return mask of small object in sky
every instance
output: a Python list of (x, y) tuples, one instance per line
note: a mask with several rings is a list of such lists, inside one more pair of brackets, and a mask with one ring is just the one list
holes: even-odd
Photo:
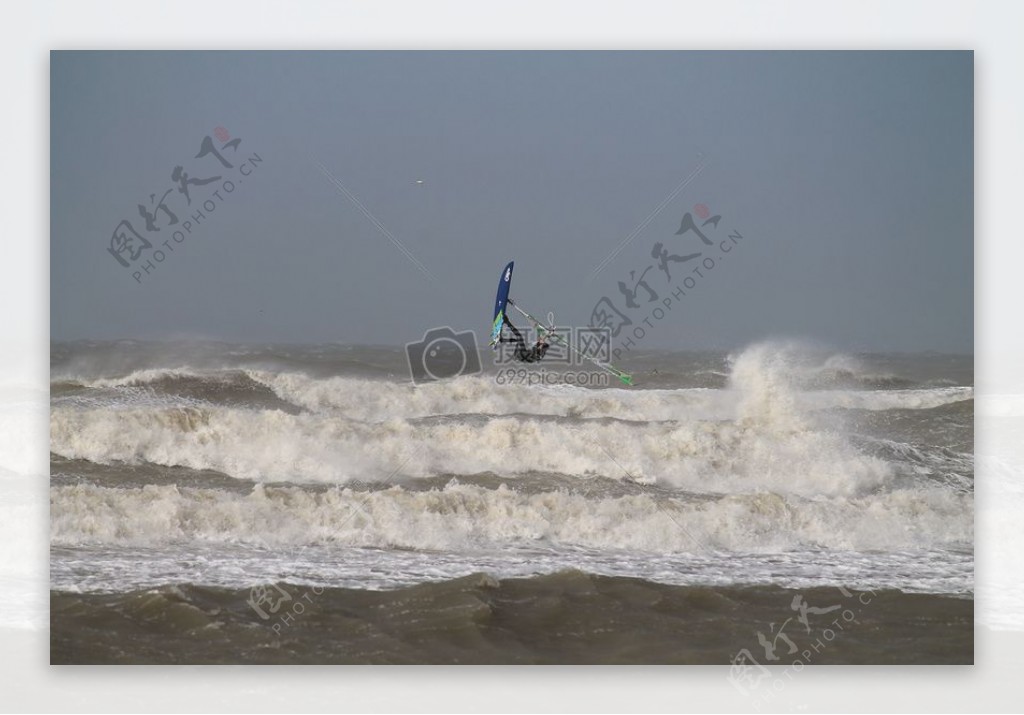
[(422, 185), (425, 183), (424, 180), (420, 179), (418, 179), (414, 182), (418, 185)]

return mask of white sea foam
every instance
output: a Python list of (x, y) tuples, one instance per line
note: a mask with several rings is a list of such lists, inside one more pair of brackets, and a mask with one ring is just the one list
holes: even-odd
[[(588, 418), (611, 417), (627, 420), (729, 419), (751, 387), (772, 401), (784, 398), (790, 407), (808, 410), (847, 408), (870, 410), (927, 409), (974, 398), (973, 387), (949, 387), (891, 390), (802, 390), (792, 370), (781, 373), (768, 356), (749, 352), (734, 365), (730, 389), (689, 388), (667, 389), (587, 389), (564, 385), (554, 386), (500, 385), (489, 376), (466, 376), (425, 385), (352, 377), (317, 378), (303, 373), (256, 370), (233, 371), (269, 388), (281, 399), (312, 412), (334, 414), (361, 421), (382, 421), (390, 419), (460, 414), (537, 414)], [(146, 385), (169, 378), (218, 379), (226, 374), (199, 371), (147, 369), (121, 377), (77, 381), (86, 387), (123, 388), (122, 399), (126, 404), (141, 399), (146, 393), (138, 391)]]
[(218, 408), (123, 409), (118, 411), (56, 407), (51, 414), (51, 450), (58, 455), (100, 463), (141, 462), (219, 471), (238, 478), (268, 481), (344, 483), (348, 481), (491, 472), (508, 476), (536, 472), (629, 479), (701, 492), (738, 492), (761, 490), (809, 495), (856, 494), (875, 489), (890, 478), (892, 471), (886, 461), (859, 453), (838, 433), (813, 429), (774, 415), (749, 415), (736, 422), (625, 423), (598, 421), (570, 423), (526, 416), (420, 422), (401, 420), (367, 423), (313, 414), (290, 415), (274, 410), (259, 411)]
[[(840, 407), (870, 410), (907, 409), (927, 409), (973, 398), (973, 387), (955, 387), (899, 390), (817, 390), (796, 392), (785, 378), (746, 368), (742, 360), (732, 374), (734, 390), (719, 390), (704, 388), (654, 389), (650, 390), (617, 388), (597, 390), (560, 386), (554, 388), (496, 384), (492, 378), (467, 377), (419, 386), (341, 377), (318, 380), (302, 374), (247, 371), (251, 378), (272, 389), (282, 399), (315, 412), (337, 412), (354, 419), (380, 420), (398, 416), (412, 417), (445, 414), (473, 413), (494, 414), (522, 413), (588, 417), (612, 416), (629, 420), (671, 420), (685, 418), (725, 419), (733, 415), (744, 392), (735, 385), (738, 376), (751, 388), (763, 388), (761, 393), (773, 398), (782, 394), (772, 383), (784, 382), (783, 390), (795, 407), (821, 409)], [(761, 386), (751, 383), (755, 376), (762, 379)]]
[(764, 493), (726, 496), (700, 502), (643, 494), (593, 499), (563, 491), (523, 493), (503, 485), (495, 489), (452, 483), (442, 489), (412, 491), (396, 487), (371, 492), (340, 488), (313, 491), (297, 487), (256, 487), (248, 494), (170, 486), (118, 489), (84, 484), (51, 489), (51, 542), (58, 546), (110, 545), (151, 547), (180, 542), (237, 543), (270, 547), (324, 544), (440, 550), (468, 550), (493, 546), (538, 544), (656, 552), (765, 551), (816, 548), (843, 550), (898, 550), (969, 544), (973, 535), (973, 497), (942, 489), (902, 490), (855, 498), (808, 499)]
[[(483, 375), (421, 385), (356, 377), (315, 377), (300, 371), (217, 365), (165, 369), (135, 365), (121, 377), (66, 379), (97, 390), (61, 386), (50, 413), (51, 452), (100, 464), (147, 463), (217, 471), (258, 485), (230, 490), (162, 484), (113, 488), (119, 469), (110, 470), (102, 482), (51, 487), (51, 537), (55, 549), (70, 548), (54, 567), (72, 584), (95, 576), (92, 588), (123, 588), (125, 572), (135, 573), (147, 554), (163, 554), (151, 582), (198, 578), (195, 566), (174, 558), (211, 549), (223, 559), (215, 579), (263, 579), (276, 553), (286, 570), (311, 553), (306, 576), (315, 583), (333, 573), (345, 583), (405, 583), (479, 569), (534, 569), (534, 553), (546, 552), (550, 569), (569, 567), (585, 551), (584, 568), (602, 572), (698, 582), (775, 582), (777, 563), (750, 554), (782, 554), (795, 584), (807, 581), (799, 561), (830, 565), (833, 581), (865, 566), (865, 582), (931, 590), (969, 591), (973, 514), (973, 459), (966, 453), (903, 433), (883, 439), (862, 425), (885, 421), (886, 416), (850, 415), (832, 410), (923, 410), (973, 399), (972, 387), (878, 390), (877, 384), (912, 385), (887, 376), (871, 376), (854, 358), (807, 356), (798, 345), (755, 344), (732, 358), (725, 389), (591, 389), (502, 385)], [(952, 415), (959, 428), (961, 409), (919, 416), (925, 423)], [(655, 489), (593, 481), (593, 477), (640, 482)], [(331, 562), (341, 553), (360, 561), (350, 569)], [(511, 553), (521, 554), (520, 565), (493, 565)], [(250, 560), (244, 568), (230, 563), (235, 553)], [(418, 479), (456, 475), (428, 485)], [(122, 564), (116, 578), (103, 565)], [(846, 423), (870, 432), (850, 435)], [(943, 554), (957, 565), (949, 574)]]
[[(144, 462), (212, 470), (251, 480), (331, 483), (488, 472), (509, 476), (535, 472), (628, 479), (715, 494), (763, 491), (809, 495), (857, 495), (886, 485), (894, 472), (888, 462), (859, 452), (841, 432), (820, 427), (799, 386), (803, 368), (790, 349), (767, 344), (754, 346), (733, 359), (729, 390), (611, 390), (506, 388), (482, 378), (464, 378), (417, 387), (349, 378), (318, 380), (294, 374), (249, 373), (284, 398), (308, 408), (301, 414), (210, 405), (162, 407), (149, 403), (114, 410), (79, 404), (55, 406), (51, 414), (51, 450), (61, 456), (99, 462)], [(944, 389), (928, 391), (936, 401), (963, 399), (963, 393)], [(920, 394), (912, 394), (902, 404), (922, 405)], [(886, 404), (893, 404), (892, 393), (884, 393)], [(441, 415), (450, 419), (417, 419)]]

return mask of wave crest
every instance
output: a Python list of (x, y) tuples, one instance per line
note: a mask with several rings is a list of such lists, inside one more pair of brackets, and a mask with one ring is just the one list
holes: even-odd
[(889, 492), (866, 497), (813, 500), (762, 493), (724, 496), (713, 500), (693, 501), (644, 494), (595, 499), (563, 491), (524, 494), (504, 486), (490, 489), (452, 482), (442, 489), (412, 491), (397, 487), (370, 492), (341, 488), (313, 491), (295, 487), (256, 487), (248, 494), (153, 485), (138, 489), (115, 489), (89, 485), (56, 487), (51, 490), (51, 543), (63, 546), (94, 544), (153, 546), (177, 542), (242, 543), (269, 547), (321, 544), (442, 550), (537, 544), (657, 552), (764, 551), (809, 548), (850, 550), (895, 549), (969, 543), (973, 535), (973, 498), (939, 489)]

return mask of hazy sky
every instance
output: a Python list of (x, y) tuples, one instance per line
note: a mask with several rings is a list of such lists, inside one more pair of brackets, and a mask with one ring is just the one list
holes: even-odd
[[(691, 276), (693, 286), (644, 335), (645, 347), (727, 348), (770, 337), (805, 337), (843, 349), (973, 351), (973, 58), (971, 53), (488, 52), (180, 53), (59, 52), (51, 54), (51, 332), (53, 339), (185, 337), (245, 341), (406, 343), (434, 325), (473, 330), (485, 342), (500, 269), (512, 258), (517, 262), (512, 295), (537, 314), (553, 310), (558, 324), (586, 324), (605, 295), (636, 326)], [(706, 247), (694, 233), (675, 235), (687, 211), (701, 224), (699, 203), (722, 219), (701, 229), (715, 245)], [(107, 249), (122, 218), (152, 247), (134, 239), (120, 254), (127, 268)], [(671, 282), (651, 254), (659, 241), (671, 255), (702, 257), (668, 264)], [(189, 181), (221, 177), (207, 185), (189, 184), (190, 206), (171, 175), (181, 165)], [(648, 266), (645, 280), (657, 299), (640, 286), (631, 310), (617, 283), (631, 287)], [(735, 231), (744, 238), (724, 257), (719, 243)], [(196, 158), (207, 135), (230, 168), (210, 153)], [(633, 238), (595, 278), (594, 270), (632, 234)], [(711, 256), (716, 266), (699, 277), (692, 269)], [(154, 231), (148, 231), (138, 205), (152, 211)], [(156, 269), (132, 279), (148, 260)]]

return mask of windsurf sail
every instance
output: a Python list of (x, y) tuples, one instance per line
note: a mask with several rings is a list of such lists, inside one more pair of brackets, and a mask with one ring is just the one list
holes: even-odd
[(510, 287), (514, 261), (510, 261), (502, 272), (499, 282), (496, 296), (491, 338), (490, 345), (496, 345), (500, 337), (505, 317), (505, 313)]

